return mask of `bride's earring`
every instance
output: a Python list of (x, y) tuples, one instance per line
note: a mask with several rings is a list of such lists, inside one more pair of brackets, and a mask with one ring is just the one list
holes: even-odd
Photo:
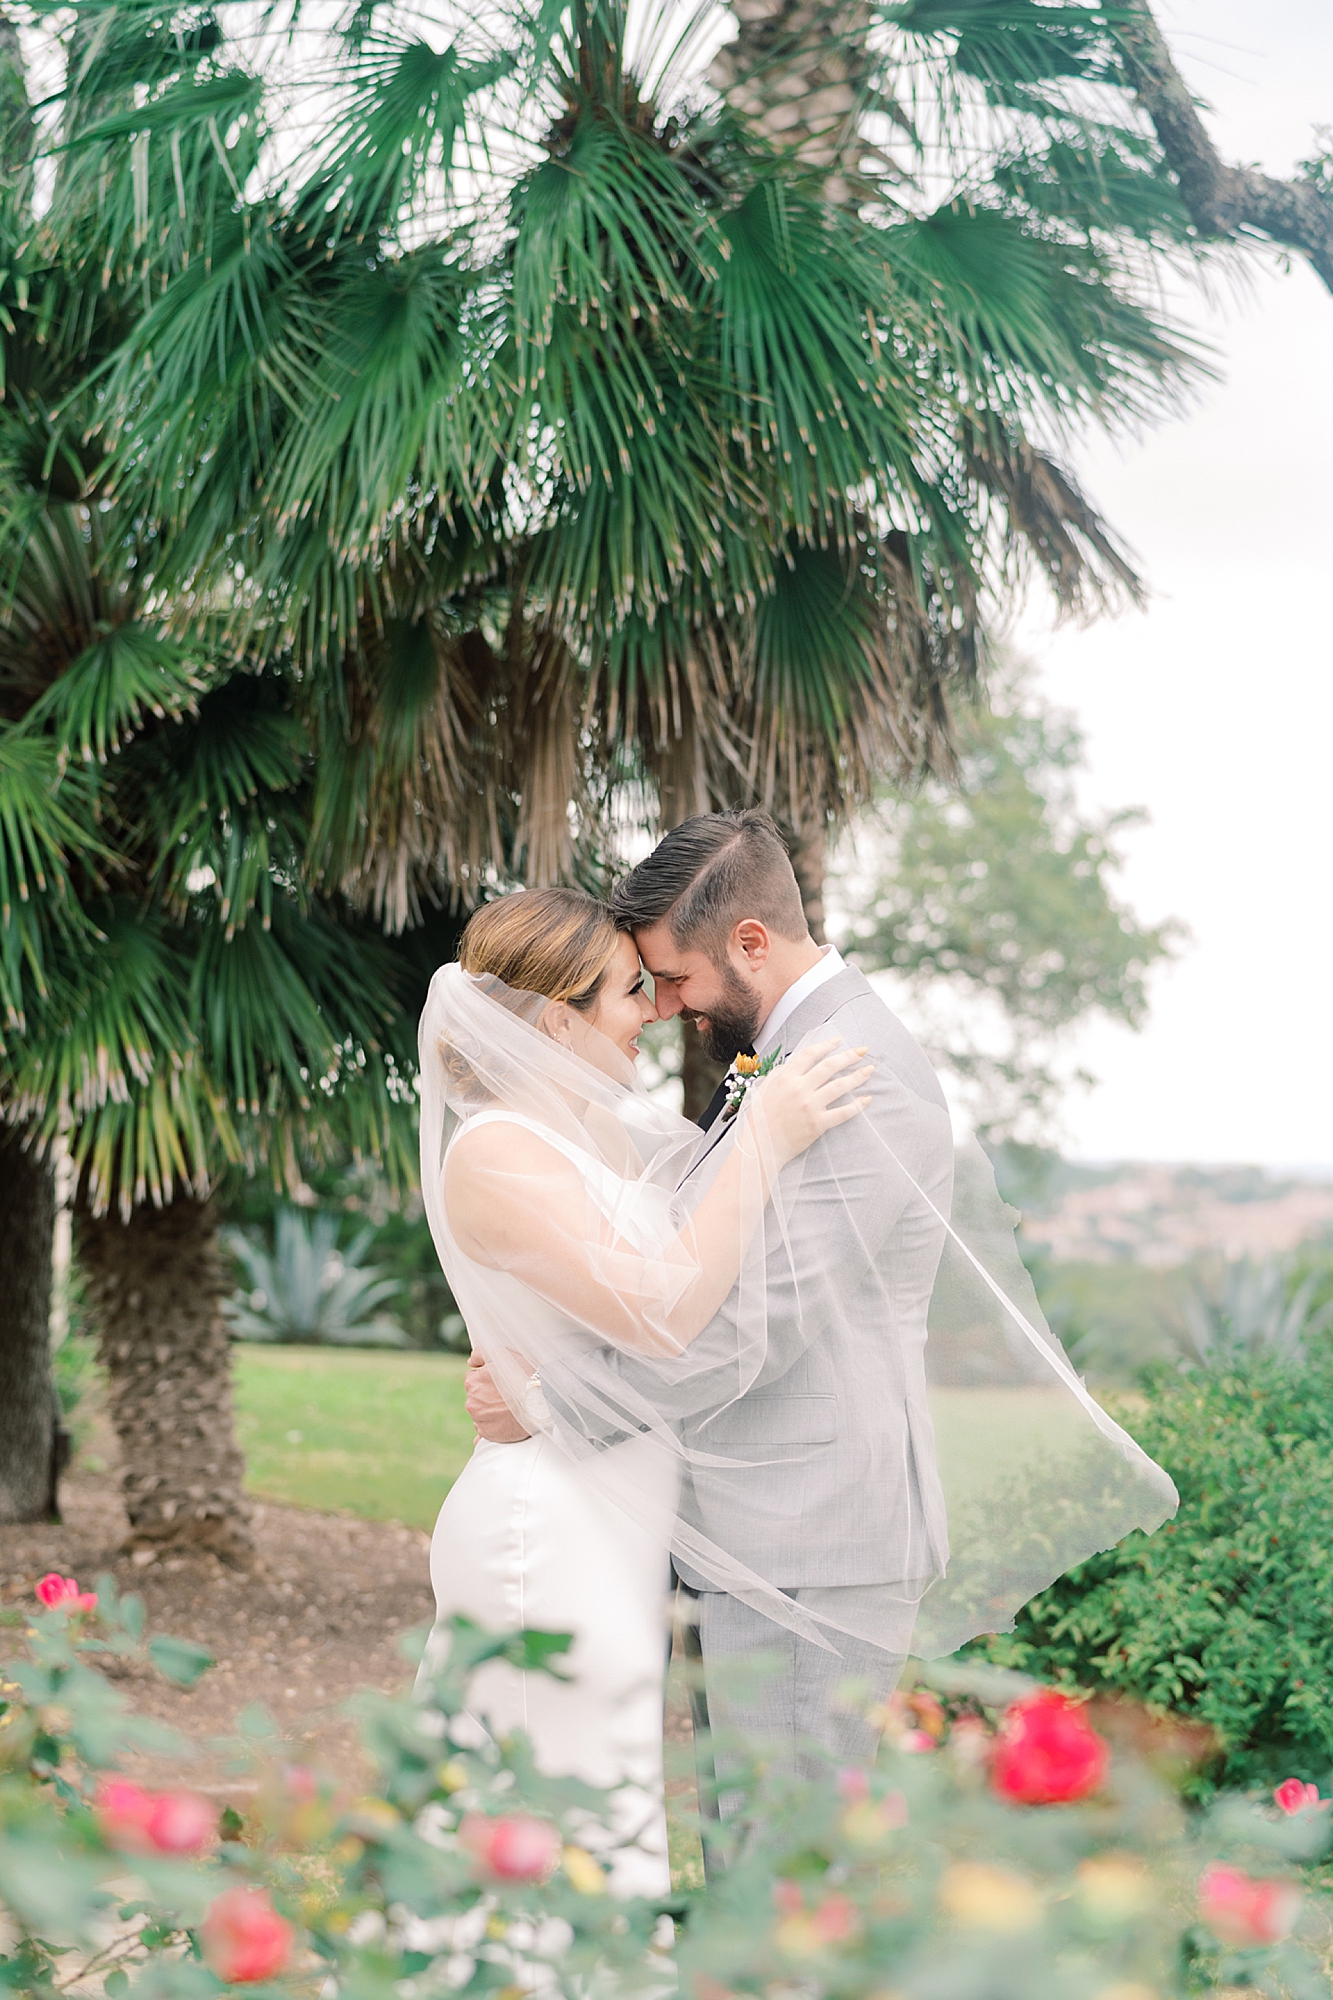
[(552, 1040), (567, 1048), (572, 1048), (572, 1038), (568, 1017), (568, 1010), (563, 1003), (554, 1003), (544, 1011), (541, 1020), (542, 1031)]

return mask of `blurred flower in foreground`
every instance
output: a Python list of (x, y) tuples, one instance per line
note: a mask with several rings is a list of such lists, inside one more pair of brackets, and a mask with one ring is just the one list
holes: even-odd
[(807, 1909), (800, 1885), (784, 1878), (774, 1885), (773, 1900), (781, 1918), (776, 1931), (776, 1942), (783, 1953), (793, 1957), (810, 1957), (831, 1946), (851, 1942), (860, 1934), (861, 1918), (858, 1908), (847, 1896), (836, 1893), (824, 1896), (813, 1909)]
[(1276, 1787), (1273, 1794), (1276, 1803), (1285, 1814), (1293, 1815), (1333, 1803), (1322, 1798), (1317, 1785), (1290, 1778)]
[(64, 1577), (54, 1571), (44, 1575), (34, 1587), (35, 1594), (44, 1607), (49, 1609), (62, 1605), (73, 1611), (86, 1612), (94, 1609), (98, 1601), (96, 1593), (80, 1591), (77, 1581), (74, 1577)]
[(199, 1854), (211, 1844), (216, 1832), (216, 1814), (207, 1801), (188, 1791), (150, 1792), (126, 1780), (111, 1779), (100, 1783), (94, 1801), (94, 1817), (107, 1844), (127, 1853), (157, 1852), (184, 1855)]
[(289, 1963), (295, 1935), (293, 1927), (275, 1910), (266, 1890), (238, 1885), (219, 1894), (210, 1905), (201, 1928), (202, 1955), (209, 1968), (227, 1984), (245, 1984), (269, 1980), (283, 1971)]
[(560, 1857), (562, 1844), (558, 1829), (550, 1823), (525, 1814), (491, 1818), (480, 1814), (467, 1814), (459, 1828), (458, 1841), (484, 1874), (503, 1880), (536, 1882), (550, 1874)]
[(940, 1881), (938, 1897), (942, 1908), (959, 1926), (1012, 1934), (1032, 1929), (1041, 1921), (1042, 1901), (1032, 1882), (1006, 1867), (978, 1862), (959, 1862), (948, 1869)]
[(1014, 1804), (1043, 1805), (1077, 1801), (1097, 1791), (1104, 1781), (1109, 1761), (1109, 1746), (1089, 1725), (1080, 1706), (1055, 1690), (1046, 1689), (1012, 1704), (1004, 1715), (992, 1758), (991, 1785), (996, 1794)]
[(1300, 1888), (1285, 1880), (1253, 1878), (1241, 1871), (1221, 1863), (1212, 1863), (1205, 1869), (1199, 1883), (1198, 1905), (1200, 1918), (1221, 1942), (1241, 1948), (1278, 1944), (1289, 1935), (1295, 1923), (1302, 1900)]
[(575, 1890), (584, 1895), (599, 1895), (605, 1893), (607, 1886), (607, 1877), (599, 1863), (585, 1849), (575, 1846), (565, 1846), (561, 1854), (561, 1862), (566, 1876)]
[(933, 1751), (945, 1733), (948, 1721), (941, 1703), (929, 1690), (917, 1688), (906, 1692), (899, 1690), (890, 1696), (887, 1702), (870, 1711), (869, 1720), (883, 1730), (888, 1740), (901, 1752), (914, 1753)]
[(1087, 1913), (1099, 1922), (1116, 1924), (1126, 1922), (1150, 1908), (1156, 1899), (1152, 1878), (1144, 1864), (1135, 1855), (1110, 1853), (1081, 1861), (1077, 1870), (1078, 1898)]

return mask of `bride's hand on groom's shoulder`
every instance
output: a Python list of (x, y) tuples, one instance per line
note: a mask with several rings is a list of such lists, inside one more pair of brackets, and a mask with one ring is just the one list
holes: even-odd
[(871, 1101), (868, 1097), (850, 1096), (873, 1075), (874, 1064), (865, 1062), (866, 1048), (847, 1048), (836, 1035), (800, 1048), (767, 1075), (753, 1095), (753, 1111), (761, 1117), (779, 1166), (796, 1157), (827, 1131), (853, 1118)]
[(483, 1357), (475, 1351), (469, 1358), (466, 1374), (465, 1401), (468, 1413), (479, 1435), (489, 1443), (514, 1443), (525, 1440), (530, 1434), (513, 1413), (501, 1394)]

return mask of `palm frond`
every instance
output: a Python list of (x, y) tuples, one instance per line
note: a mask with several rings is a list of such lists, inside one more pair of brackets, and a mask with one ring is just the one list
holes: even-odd
[(28, 710), (21, 726), (27, 734), (49, 730), (62, 755), (103, 762), (139, 729), (147, 713), (159, 718), (176, 717), (192, 707), (206, 683), (199, 654), (164, 638), (141, 624), (129, 622), (115, 626), (77, 654)]
[(1089, 415), (1108, 424), (1162, 410), (1198, 364), (1187, 344), (1169, 335), (1145, 308), (1099, 281), (1095, 261), (1063, 241), (1046, 239), (1017, 218), (994, 208), (950, 202), (926, 217), (896, 224), (882, 233), (898, 286), (923, 310), (933, 311), (940, 356), (971, 405), (1024, 412), (1039, 409), (1064, 424)]
[(893, 0), (878, 10), (883, 24), (928, 45), (945, 43), (951, 64), (961, 75), (974, 77), (998, 90), (1068, 77), (1099, 84), (1114, 72), (1114, 54), (1109, 31), (1114, 20), (1129, 15), (1130, 8), (1103, 5), (1099, 0), (1060, 0), (1053, 6), (1042, 0)]
[(74, 893), (70, 875), (73, 867), (94, 868), (108, 853), (95, 827), (93, 782), (83, 773), (64, 773), (56, 744), (11, 726), (0, 728), (0, 1020), (23, 1033), (28, 998), (48, 992), (52, 946), (63, 934), (76, 933), (89, 944), (96, 934)]

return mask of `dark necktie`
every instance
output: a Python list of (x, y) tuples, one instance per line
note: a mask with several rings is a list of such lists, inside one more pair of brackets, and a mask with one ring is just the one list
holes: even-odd
[[(728, 1078), (724, 1077), (709, 1101), (699, 1121), (702, 1131), (708, 1131), (715, 1122), (723, 1110), (729, 1090)], [(742, 1055), (753, 1056), (755, 1052), (750, 1046), (736, 1052)]]

